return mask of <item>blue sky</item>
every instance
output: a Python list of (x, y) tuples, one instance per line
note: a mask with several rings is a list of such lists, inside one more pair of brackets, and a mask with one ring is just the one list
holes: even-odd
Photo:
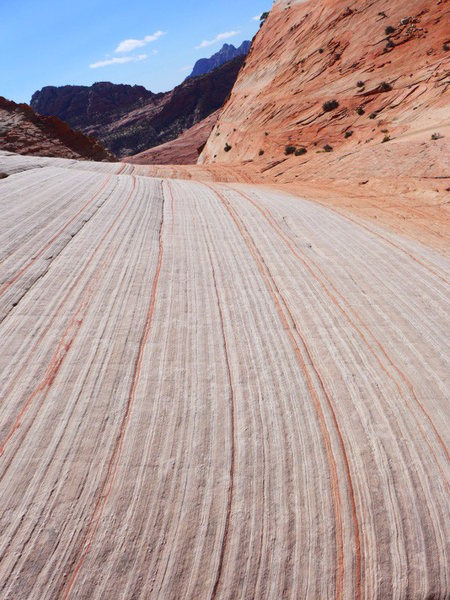
[(197, 59), (210, 56), (226, 42), (236, 45), (255, 34), (260, 24), (253, 18), (271, 7), (273, 0), (0, 0), (0, 94), (17, 102), (29, 102), (32, 93), (46, 85), (82, 84), (89, 85), (97, 81), (110, 81), (116, 83), (140, 84), (155, 92), (169, 90), (184, 79)]

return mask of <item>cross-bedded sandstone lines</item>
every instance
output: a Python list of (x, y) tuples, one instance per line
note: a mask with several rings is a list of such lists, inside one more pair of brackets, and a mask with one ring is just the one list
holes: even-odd
[(0, 282), (9, 284), (0, 298), (3, 319), (0, 325), (0, 597), (7, 599), (101, 598), (330, 598), (355, 599), (448, 597), (448, 404), (448, 260), (430, 249), (315, 203), (262, 187), (146, 178), (116, 165), (47, 162), (38, 168), (20, 169), (0, 183)]

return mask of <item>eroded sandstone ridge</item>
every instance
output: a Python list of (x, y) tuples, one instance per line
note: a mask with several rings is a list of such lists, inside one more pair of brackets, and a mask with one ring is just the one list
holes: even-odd
[(297, 179), (343, 179), (372, 176), (441, 176), (445, 174), (442, 154), (446, 145), (445, 135), (449, 130), (448, 108), (449, 42), (449, 5), (447, 1), (411, 0), (404, 2), (388, 2), (381, 0), (311, 0), (307, 2), (277, 2), (255, 40), (231, 95), (201, 157), (203, 163), (234, 163), (249, 161), (270, 180), (291, 182)]

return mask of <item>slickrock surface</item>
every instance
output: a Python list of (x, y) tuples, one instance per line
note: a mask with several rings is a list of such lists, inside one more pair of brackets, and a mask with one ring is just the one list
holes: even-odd
[(17, 104), (0, 96), (0, 150), (29, 155), (107, 161), (115, 160), (114, 156), (109, 152), (96, 140), (70, 128), (66, 123), (55, 117), (43, 117), (37, 114), (27, 104)]
[[(289, 184), (277, 184), (268, 177), (266, 187), (280, 189), (314, 200), (348, 216), (357, 217), (430, 246), (440, 252), (448, 253), (450, 224), (450, 204), (449, 199), (450, 177), (418, 178), (414, 177), (390, 178), (373, 177), (350, 180), (343, 179), (310, 181), (300, 178)], [(251, 163), (246, 164), (154, 165), (127, 167), (129, 173), (149, 176), (177, 178), (200, 181), (259, 183), (266, 181)]]
[[(251, 160), (267, 181), (292, 182), (296, 180), (364, 179), (378, 177), (448, 177), (448, 159), (450, 130), (449, 109), (450, 40), (448, 27), (450, 12), (449, 1), (412, 0), (393, 2), (382, 0), (310, 0), (306, 2), (277, 2), (257, 36), (226, 105), (201, 157), (201, 162), (228, 164)], [(306, 148), (306, 154), (286, 155), (285, 148)], [(433, 133), (441, 138), (432, 141)]]
[(284, 192), (263, 186), (149, 178), (137, 174), (150, 167), (29, 158), (1, 153), (0, 172), (11, 174), (0, 182), (0, 595), (4, 600), (106, 599), (352, 599), (445, 600), (450, 596), (448, 475), (449, 357), (448, 255), (376, 224)]

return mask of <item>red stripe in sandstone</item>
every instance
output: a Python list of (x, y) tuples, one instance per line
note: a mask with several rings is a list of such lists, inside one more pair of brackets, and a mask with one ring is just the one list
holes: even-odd
[[(342, 502), (340, 493), (336, 460), (333, 453), (330, 434), (327, 428), (325, 418), (318, 394), (305, 363), (302, 353), (293, 334), (287, 318), (273, 289), (273, 287), (282, 299), (297, 334), (301, 341), (327, 402), (340, 443), (346, 466), (347, 476), (347, 459), (342, 437), (340, 432), (334, 410), (321, 378), (315, 366), (305, 340), (298, 329), (286, 303), (271, 275), (269, 270), (263, 259), (258, 257), (256, 253), (257, 249), (256, 245), (249, 235), (244, 233), (244, 229), (227, 201), (221, 193), (207, 185), (217, 195), (235, 223), (239, 231), (251, 253), (264, 279), (276, 306), (277, 310), (293, 346), (299, 364), (305, 376), (306, 381), (317, 412), (328, 458), (330, 469), (332, 493), (334, 501), (336, 528), (337, 577), (336, 588), (336, 600), (341, 600), (343, 596), (344, 574), (343, 539), (342, 516)], [(360, 557), (359, 534), (355, 533), (355, 548)], [(349, 483), (350, 494), (353, 495), (353, 487), (350, 478)], [(360, 590), (355, 589), (355, 597), (360, 598)], [(270, 276), (272, 284), (267, 276), (264, 267), (266, 268)]]
[[(1, 444), (0, 449), (0, 457), (4, 454), (5, 448), (9, 441), (21, 424), (23, 417), (31, 406), (32, 402), (37, 395), (51, 386), (62, 363), (75, 338), (83, 319), (78, 319), (79, 314), (83, 308), (87, 309), (88, 301), (92, 295), (93, 289), (110, 258), (111, 252), (97, 269), (94, 279), (84, 293), (81, 300), (78, 308), (71, 320), (57, 346), (43, 379), (34, 390), (25, 403), (6, 437)], [(133, 176), (133, 187), (122, 208), (103, 236), (77, 279), (77, 282), (87, 269), (96, 254), (128, 205), (135, 190), (136, 181)], [(69, 332), (75, 326), (75, 332), (67, 343), (65, 339)], [(63, 307), (63, 303), (52, 320), (52, 324)], [(42, 334), (39, 339), (34, 350), (36, 350), (44, 334)], [(31, 360), (33, 354), (31, 354), (26, 364)], [(47, 328), (50, 329), (51, 322)]]
[(227, 373), (230, 389), (230, 400), (231, 456), (227, 510), (225, 525), (218, 568), (211, 598), (212, 599), (216, 598), (223, 568), (224, 559), (228, 540), (228, 536), (231, 518), (233, 498), (235, 463), (235, 421), (234, 398), (234, 392), (232, 382), (231, 371), (225, 333), (223, 313), (218, 290), (215, 270), (213, 264), (209, 247), (208, 248), (208, 255), (212, 271), (215, 291), (220, 318), (221, 329), (225, 356)]
[(128, 398), (123, 419), (121, 425), (108, 466), (106, 476), (99, 490), (97, 499), (83, 539), (70, 566), (74, 570), (65, 590), (63, 585), (58, 594), (58, 598), (67, 599), (71, 591), (84, 561), (90, 549), (107, 501), (111, 493), (117, 473), (119, 462), (123, 449), (124, 439), (135, 399), (136, 391), (140, 375), (145, 347), (150, 333), (155, 306), (157, 288), (162, 264), (164, 249), (163, 241), (164, 219), (164, 198), (163, 196), (161, 222), (159, 236), (159, 251), (157, 267), (152, 289), (150, 303), (144, 328), (141, 338)]
[[(297, 245), (295, 241), (283, 231), (268, 208), (262, 208), (252, 199), (244, 193), (237, 190), (233, 190), (249, 201), (263, 216), (278, 236), (282, 238), (292, 253), (304, 266), (325, 291), (328, 296), (332, 301), (341, 311), (350, 324), (354, 327), (369, 349), (382, 369), (394, 384), (401, 397), (410, 405), (408, 398), (403, 394), (400, 387), (382, 363), (371, 345), (364, 334), (345, 310), (327, 288), (323, 281), (318, 278), (304, 259), (296, 251), (291, 244)], [(382, 353), (410, 390), (411, 394), (432, 428), (448, 460), (450, 460), (450, 455), (444, 441), (438, 432), (436, 427), (431, 417), (427, 412), (415, 393), (414, 387), (403, 371), (394, 363), (381, 343), (370, 328), (366, 324), (355, 309), (349, 306), (350, 309), (365, 329), (373, 338)], [(423, 429), (414, 413), (410, 411), (415, 420), (424, 440), (435, 458), (437, 465), (443, 476), (445, 482), (448, 488), (448, 482), (435, 453), (429, 442)], [(310, 262), (314, 265), (341, 300), (348, 306), (346, 299), (340, 294), (322, 270), (312, 258), (309, 258)], [(357, 221), (353, 222), (358, 225)]]

